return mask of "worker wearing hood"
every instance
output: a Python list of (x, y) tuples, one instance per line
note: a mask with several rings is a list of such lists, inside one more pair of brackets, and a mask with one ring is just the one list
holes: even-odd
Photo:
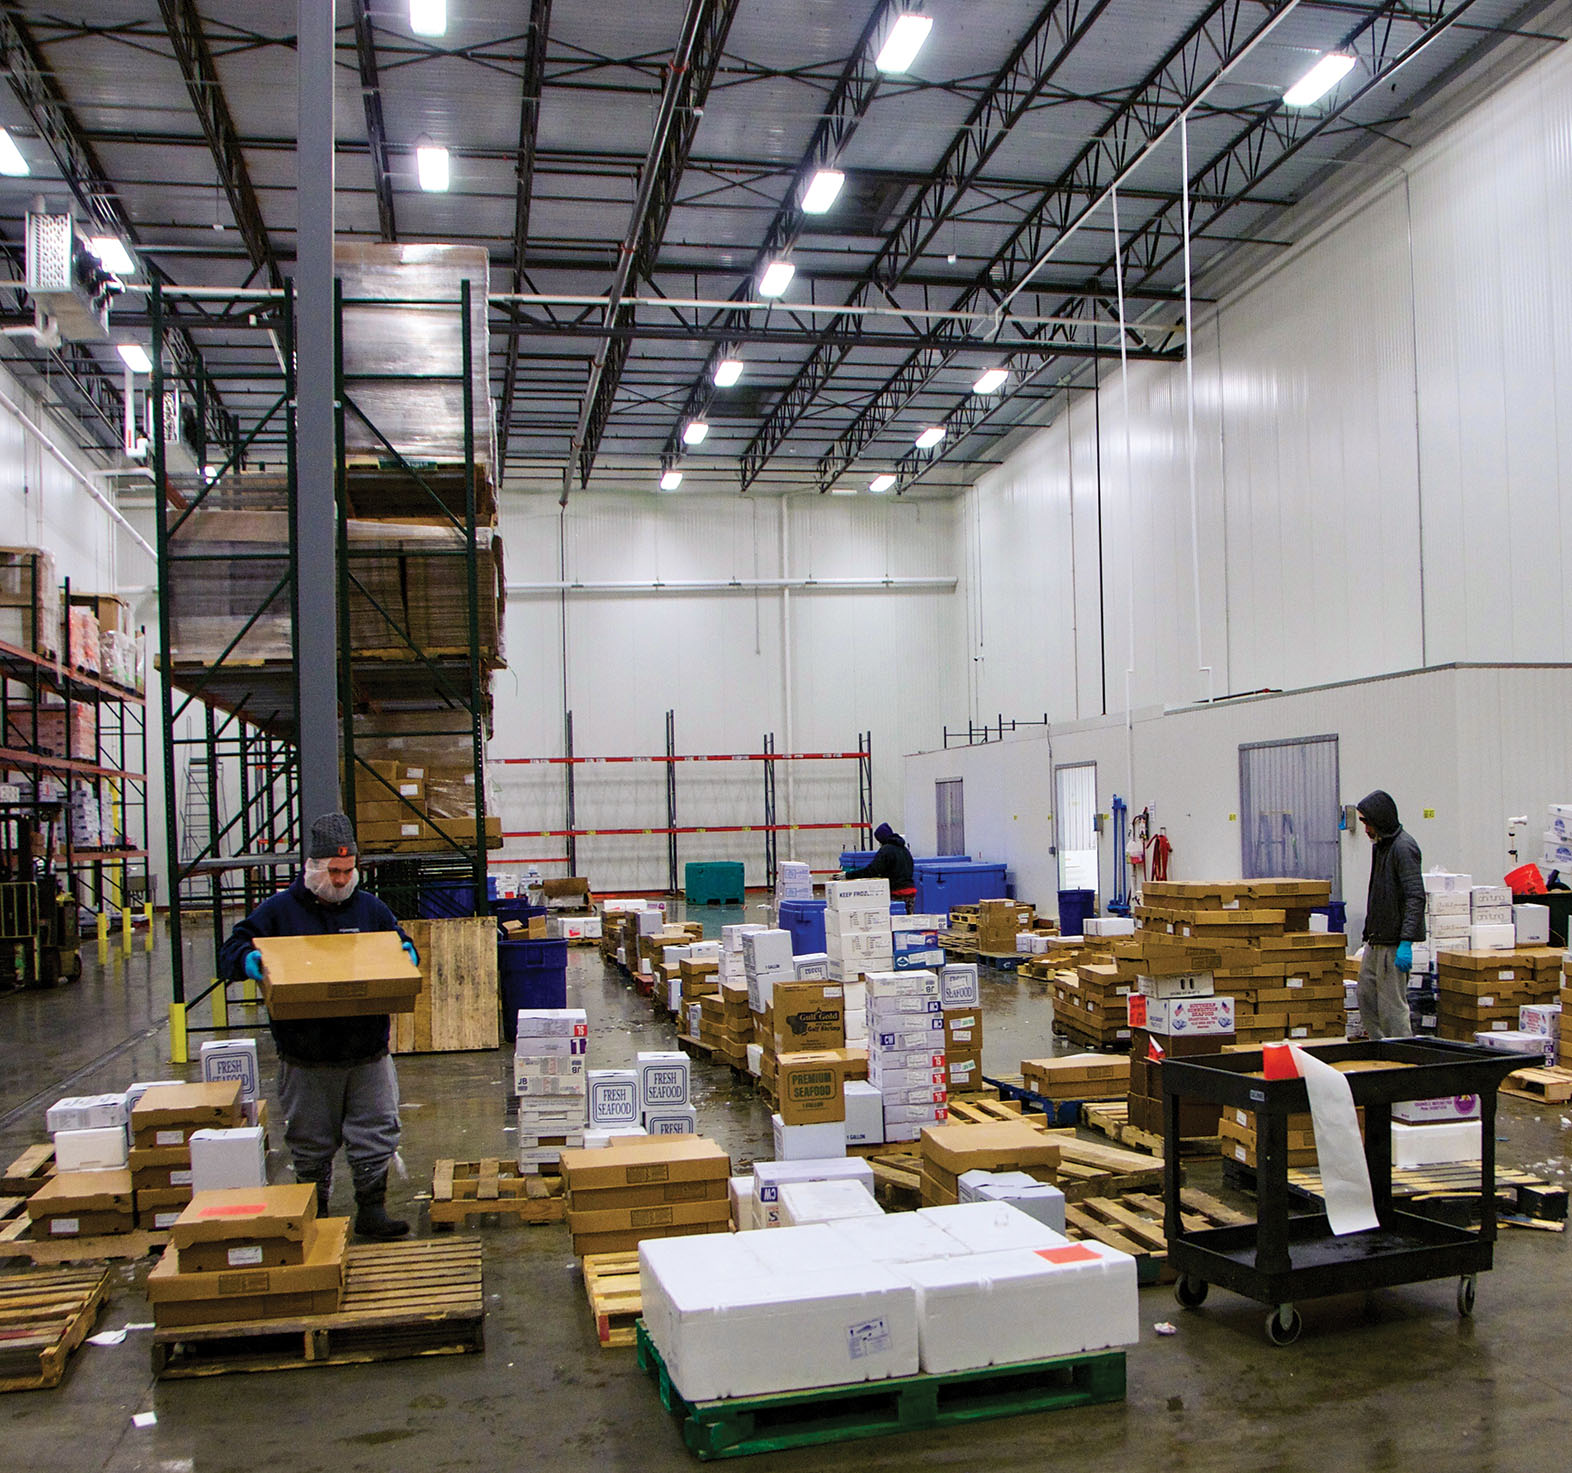
[(1358, 998), (1362, 1023), (1371, 1039), (1409, 1037), (1412, 1033), (1407, 997), (1407, 983), (1412, 964), (1412, 944), (1425, 938), (1421, 850), (1414, 838), (1401, 827), (1396, 803), (1386, 791), (1375, 790), (1360, 801), (1357, 811), (1366, 833), (1374, 843), (1363, 934), (1365, 944), (1358, 983)]

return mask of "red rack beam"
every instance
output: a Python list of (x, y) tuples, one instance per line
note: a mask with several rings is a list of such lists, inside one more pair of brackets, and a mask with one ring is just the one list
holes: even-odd
[(603, 764), (662, 764), (688, 762), (730, 762), (820, 760), (852, 760), (864, 756), (859, 751), (846, 752), (710, 754), (580, 757), (514, 757), (490, 759), (493, 763), (503, 765), (580, 765)]
[(532, 831), (504, 831), (503, 839), (605, 836), (641, 836), (648, 835), (773, 832), (814, 830), (841, 830), (861, 828), (861, 821), (845, 822), (801, 823), (794, 824), (722, 825), (679, 827), (639, 827), (559, 829)]

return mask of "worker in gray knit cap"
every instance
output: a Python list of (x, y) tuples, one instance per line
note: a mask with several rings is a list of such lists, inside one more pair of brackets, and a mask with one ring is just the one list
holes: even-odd
[[(409, 1223), (389, 1217), (386, 1208), (388, 1173), (400, 1140), (397, 1077), (389, 1051), (390, 1017), (379, 1014), (303, 1020), (273, 1020), (270, 1027), (281, 1059), (279, 1093), (285, 1114), (285, 1134), (298, 1180), (315, 1182), (320, 1215), (329, 1211), (334, 1158), (342, 1145), (350, 1162), (356, 1203), (355, 1231), (364, 1238), (391, 1239), (408, 1233)], [(236, 927), (220, 952), (220, 973), (228, 979), (261, 978), (261, 958), (255, 944), (258, 937), (397, 931), (412, 962), (418, 964), (417, 951), (388, 907), (376, 897), (358, 889), (357, 844), (352, 824), (343, 813), (320, 816), (311, 827), (303, 873), (284, 891), (269, 898)]]

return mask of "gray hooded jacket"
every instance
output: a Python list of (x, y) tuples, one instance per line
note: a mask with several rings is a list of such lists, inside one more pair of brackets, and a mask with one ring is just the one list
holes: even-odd
[(1384, 946), (1425, 940), (1423, 882), (1421, 877), (1422, 855), (1416, 840), (1401, 827), (1395, 802), (1385, 791), (1375, 790), (1359, 802), (1358, 812), (1378, 834), (1373, 848), (1363, 940)]

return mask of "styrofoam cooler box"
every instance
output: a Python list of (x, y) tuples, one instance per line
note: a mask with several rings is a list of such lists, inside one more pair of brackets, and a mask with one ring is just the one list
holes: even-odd
[(1572, 804), (1554, 803), (1547, 806), (1547, 830), (1561, 838), (1572, 838)]
[(54, 1133), (55, 1162), (58, 1172), (121, 1169), (128, 1164), (128, 1141), (125, 1126), (108, 1126), (82, 1129), (59, 1130)]
[(1478, 1119), (1444, 1123), (1410, 1124), (1397, 1121), (1392, 1122), (1392, 1166), (1406, 1168), (1479, 1160), (1481, 1156), (1481, 1123)]
[(590, 1126), (601, 1127), (640, 1123), (638, 1071), (631, 1069), (588, 1071), (586, 1075), (588, 1102), (588, 1118)]
[(524, 1039), (543, 1038), (587, 1038), (587, 1012), (581, 1008), (571, 1009), (520, 1009), (516, 1017), (516, 1052), (527, 1053), (535, 1051), (524, 1046)]
[(861, 1182), (849, 1180), (784, 1183), (779, 1187), (778, 1200), (782, 1226), (791, 1227), (863, 1217), (883, 1217), (883, 1210)]
[(1037, 1180), (1025, 1172), (975, 1170), (963, 1174), (959, 1179), (959, 1202), (1004, 1202), (1029, 1216), (1050, 1229), (1062, 1234), (1065, 1229), (1066, 1215), (1064, 1194), (1057, 1186)]
[(828, 981), (830, 960), (828, 953), (820, 952), (801, 955), (795, 958), (795, 980), (800, 981)]
[(861, 1157), (842, 1157), (811, 1160), (755, 1162), (754, 1177), (760, 1227), (779, 1227), (778, 1188), (786, 1182), (824, 1180), (853, 1180), (863, 1183), (871, 1196), (875, 1190), (872, 1168)]
[(1551, 831), (1546, 831), (1543, 835), (1544, 848), (1542, 857), (1545, 865), (1554, 868), (1565, 868), (1572, 865), (1572, 839), (1565, 838)]
[(731, 1224), (738, 1232), (755, 1230), (756, 1226), (753, 1215), (754, 1192), (752, 1175), (730, 1177), (728, 1183), (728, 1198)]
[(748, 1043), (746, 1047), (746, 1063), (747, 1071), (756, 1078), (762, 1073), (762, 1065), (763, 1045), (756, 1043)]

